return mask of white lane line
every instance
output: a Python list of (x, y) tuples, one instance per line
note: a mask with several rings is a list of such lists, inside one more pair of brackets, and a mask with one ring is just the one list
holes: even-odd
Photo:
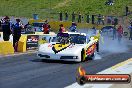
[[(129, 59), (114, 66), (112, 66), (112, 67), (102, 71), (96, 74), (128, 74), (132, 73), (132, 58), (131, 58)], [(114, 84), (86, 84), (82, 86), (81, 86), (76, 82), (77, 83), (73, 83), (73, 84), (66, 87), (64, 88), (108, 88), (112, 86)]]

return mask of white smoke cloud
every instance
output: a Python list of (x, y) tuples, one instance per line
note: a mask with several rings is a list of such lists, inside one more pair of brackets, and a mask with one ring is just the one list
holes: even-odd
[(104, 36), (103, 39), (104, 37), (104, 43), (101, 43), (100, 41), (100, 50), (103, 51), (109, 52), (112, 53), (117, 53), (126, 52), (128, 49), (127, 44), (124, 38), (123, 37), (120, 43), (117, 38), (113, 40), (111, 39), (113, 38)]
[[(125, 38), (122, 38), (121, 42), (119, 42), (117, 36), (116, 39), (112, 40), (112, 32), (107, 33), (103, 34), (102, 38), (103, 36), (103, 41), (104, 41), (103, 43), (101, 39), (100, 42), (100, 52), (116, 53), (126, 52), (128, 50), (127, 43)], [(94, 32), (90, 29), (82, 29), (78, 31), (82, 33), (86, 33), (90, 35)], [(99, 59), (100, 56), (97, 55)]]
[(101, 55), (97, 54), (96, 54), (94, 58), (94, 60), (97, 60), (102, 59)]

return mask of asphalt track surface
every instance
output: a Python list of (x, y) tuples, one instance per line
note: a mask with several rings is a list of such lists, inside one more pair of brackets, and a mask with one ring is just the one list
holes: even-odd
[(100, 52), (102, 59), (92, 60), (80, 63), (69, 62), (59, 61), (43, 61), (43, 62), (36, 57), (36, 54), (30, 54), (15, 56), (5, 57), (1, 57), (0, 60), (0, 88), (62, 88), (72, 84), (76, 82), (76, 78), (75, 77), (77, 69), (80, 65), (85, 69), (87, 73), (92, 74), (94, 74), (110, 67), (126, 60), (132, 57), (132, 54), (130, 49), (129, 51), (120, 53), (112, 53)]

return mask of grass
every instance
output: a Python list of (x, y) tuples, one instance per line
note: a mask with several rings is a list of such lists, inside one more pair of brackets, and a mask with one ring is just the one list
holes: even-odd
[(26, 17), (32, 17), (32, 14), (35, 13), (40, 14), (40, 16), (41, 18), (45, 16), (46, 16), (46, 15), (50, 10), (50, 6), (54, 6), (58, 3), (64, 0), (52, 0), (50, 4), (50, 0), (0, 0), (0, 15), (2, 16), (7, 15), (21, 17), (19, 16)]
[(120, 16), (124, 15), (125, 6), (127, 5), (131, 7), (129, 8), (132, 9), (132, 1), (130, 0), (115, 0), (115, 4), (112, 6), (107, 6), (104, 4), (106, 0), (0, 0), (0, 15), (3, 16), (7, 15), (11, 16), (22, 17), (32, 17), (32, 14), (35, 13), (39, 14), (40, 18), (48, 18), (49, 16), (54, 18), (55, 19), (59, 19), (57, 18), (58, 14), (55, 14), (49, 15), (50, 11), (52, 13), (57, 13), (61, 11), (63, 12), (67, 11), (70, 15), (74, 10), (76, 13), (81, 12), (83, 14), (100, 14), (98, 13), (105, 15), (113, 15)]
[[(0, 0), (0, 16), (6, 16), (4, 15), (19, 17), (23, 17), (32, 18), (32, 14), (34, 14), (34, 13), (39, 15), (39, 18), (46, 19), (50, 19), (54, 20), (50, 22), (50, 24), (53, 30), (58, 31), (59, 27), (58, 25), (62, 23), (63, 23), (66, 29), (71, 25), (71, 21), (70, 23), (71, 17), (71, 15), (73, 11), (77, 14), (80, 12), (81, 12), (81, 14), (85, 16), (84, 19), (86, 19), (86, 14), (91, 14), (89, 15), (95, 14), (93, 15), (101, 14), (107, 16), (111, 15), (116, 16), (123, 16), (125, 13), (125, 7), (126, 5), (129, 6), (129, 10), (131, 10), (132, 12), (132, 1), (130, 0), (115, 0), (115, 4), (113, 6), (109, 6), (105, 5), (105, 2), (108, 0)], [(67, 11), (70, 15), (70, 20), (68, 22), (56, 22), (57, 19), (58, 21), (59, 14), (58, 14), (61, 10), (64, 14)], [(92, 28), (94, 26), (98, 28), (102, 27), (103, 26), (91, 25), (93, 24), (80, 23), (79, 25), (78, 23), (78, 28)], [(128, 19), (132, 18), (132, 16), (131, 14), (128, 18)], [(77, 17), (76, 18), (77, 20)]]

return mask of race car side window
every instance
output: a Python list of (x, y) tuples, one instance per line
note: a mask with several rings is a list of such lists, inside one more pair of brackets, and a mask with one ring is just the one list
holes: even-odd
[(55, 42), (57, 41), (56, 37), (52, 37), (54, 38), (50, 41)]
[(78, 35), (79, 43), (80, 44), (84, 44), (86, 41), (86, 36), (82, 35), (80, 35), (79, 37)]
[(81, 44), (87, 43), (86, 42), (86, 36), (77, 34), (71, 34), (70, 37), (70, 43)]

